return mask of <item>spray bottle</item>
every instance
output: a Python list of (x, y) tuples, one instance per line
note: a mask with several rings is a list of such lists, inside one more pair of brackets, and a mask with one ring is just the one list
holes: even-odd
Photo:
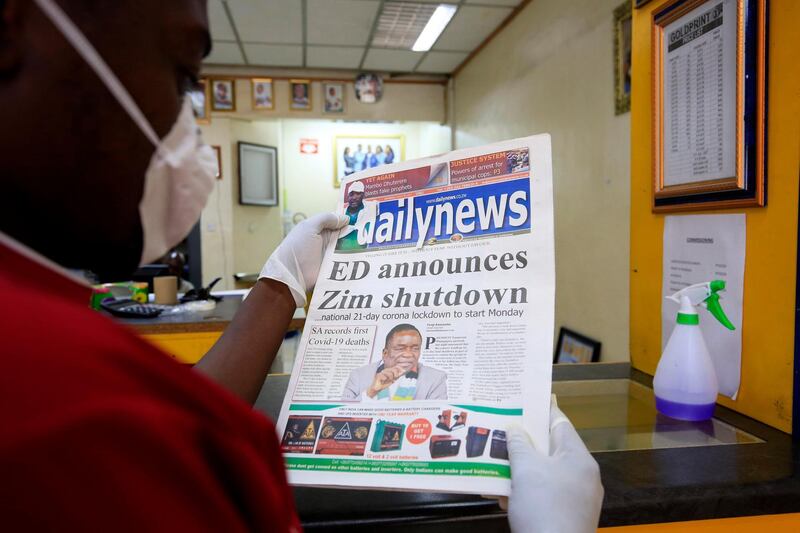
[(695, 421), (707, 420), (712, 417), (718, 392), (718, 383), (714, 365), (707, 348), (699, 326), (699, 319), (696, 306), (703, 305), (722, 325), (731, 330), (735, 329), (720, 306), (718, 292), (725, 290), (725, 282), (720, 279), (687, 287), (666, 298), (680, 304), (675, 327), (668, 341), (658, 365), (653, 383), (657, 410), (663, 414), (676, 419)]

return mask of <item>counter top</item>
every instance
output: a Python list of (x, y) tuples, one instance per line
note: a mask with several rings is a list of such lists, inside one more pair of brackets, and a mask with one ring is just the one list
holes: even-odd
[[(753, 443), (605, 452), (592, 453), (600, 466), (605, 493), (600, 526), (614, 526), (794, 512), (800, 512), (800, 477), (797, 473), (798, 462), (790, 436), (718, 405), (715, 418), (757, 437)], [(306, 530), (338, 528), (356, 529), (369, 528), (390, 531), (413, 527), (415, 531), (438, 531), (451, 528), (461, 531), (507, 531), (506, 515), (494, 501), (471, 495), (332, 489), (295, 487), (297, 508)], [(288, 382), (289, 375), (269, 376), (255, 407), (276, 420)], [(642, 374), (632, 376), (638, 381), (648, 382), (648, 376)]]
[[(241, 296), (236, 295), (232, 296), (224, 296), (212, 311), (201, 311), (170, 314), (163, 314), (157, 317), (149, 319), (117, 318), (117, 320), (136, 329), (139, 334), (147, 334), (191, 333), (208, 332), (222, 332), (229, 324), (238, 310), (242, 302)], [(290, 331), (302, 329), (305, 323), (305, 311), (299, 308), (293, 318), (288, 329)]]

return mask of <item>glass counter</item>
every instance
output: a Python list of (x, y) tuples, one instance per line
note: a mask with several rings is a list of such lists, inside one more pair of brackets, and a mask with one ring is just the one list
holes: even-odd
[(762, 440), (715, 418), (701, 422), (689, 422), (672, 419), (656, 412), (653, 390), (630, 379), (598, 379), (594, 380), (553, 381), (553, 393), (557, 395), (559, 407), (570, 418), (587, 447), (592, 452), (635, 450), (760, 443)]

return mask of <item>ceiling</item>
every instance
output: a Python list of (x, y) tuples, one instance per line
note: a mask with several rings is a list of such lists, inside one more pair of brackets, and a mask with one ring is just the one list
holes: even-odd
[[(397, 8), (397, 0), (208, 0), (213, 49), (205, 63), (209, 65), (275, 67), (297, 67), (313, 69), (340, 69), (403, 73), (448, 74), (461, 64), (512, 12), (522, 0), (452, 0), (444, 2), (458, 5), (458, 11), (429, 52), (414, 52), (409, 49), (389, 48), (380, 44), (387, 42), (378, 23), (379, 15), (383, 9)], [(439, 4), (442, 0), (409, 0), (404, 3)]]

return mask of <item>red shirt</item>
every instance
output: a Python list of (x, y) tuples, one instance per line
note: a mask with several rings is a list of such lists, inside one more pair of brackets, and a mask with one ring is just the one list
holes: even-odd
[(88, 308), (89, 289), (18, 251), (0, 234), (0, 459), (0, 514), (3, 530), (138, 531), (287, 531), (300, 529), (273, 424), (237, 398), (189, 368), (175, 362), (129, 330)]

